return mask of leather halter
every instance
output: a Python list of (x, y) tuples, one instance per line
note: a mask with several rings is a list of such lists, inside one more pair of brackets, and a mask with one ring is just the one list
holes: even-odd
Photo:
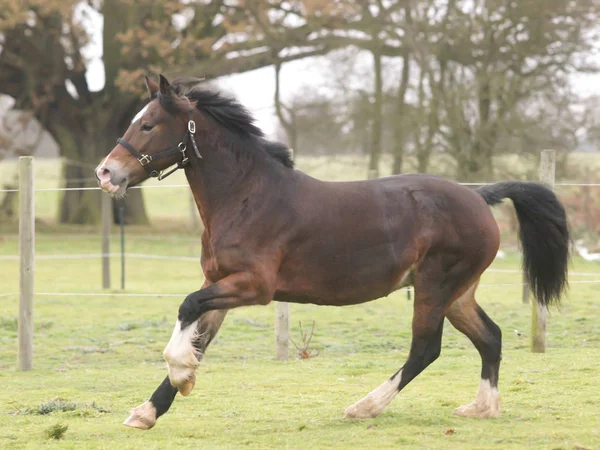
[[(189, 116), (187, 131), (180, 143), (175, 147), (170, 148), (152, 155), (143, 154), (138, 151), (128, 142), (122, 138), (117, 138), (117, 144), (121, 145), (125, 148), (137, 159), (140, 164), (146, 171), (150, 177), (156, 177), (161, 181), (173, 173), (177, 170), (185, 167), (189, 164), (189, 160), (186, 154), (187, 147), (185, 141), (188, 140), (192, 143), (196, 156), (200, 159), (202, 158), (195, 140), (196, 125), (193, 119), (193, 113), (190, 111)], [(170, 157), (181, 152), (182, 160), (176, 163), (176, 167), (165, 173), (158, 171), (151, 166), (152, 161)]]

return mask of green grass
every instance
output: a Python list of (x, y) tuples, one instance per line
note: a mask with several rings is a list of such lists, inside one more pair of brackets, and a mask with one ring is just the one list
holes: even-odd
[[(502, 417), (492, 420), (470, 420), (451, 415), (452, 408), (473, 400), (479, 382), (480, 360), (469, 340), (446, 324), (442, 357), (411, 383), (379, 418), (366, 421), (343, 420), (343, 409), (376, 387), (403, 365), (409, 349), (412, 306), (403, 291), (371, 303), (341, 308), (292, 305), (292, 337), (299, 339), (298, 321), (317, 323), (312, 348), (321, 352), (315, 359), (274, 361), (273, 305), (232, 310), (199, 370), (195, 391), (187, 398), (178, 397), (171, 411), (149, 432), (130, 429), (121, 425), (131, 408), (145, 401), (166, 375), (162, 351), (169, 338), (181, 297), (144, 297), (43, 295), (35, 298), (34, 371), (23, 373), (16, 371), (18, 298), (14, 295), (0, 298), (0, 449), (76, 448), (137, 449), (193, 448), (308, 449), (316, 448), (547, 449), (600, 448), (598, 409), (600, 402), (600, 307), (597, 284), (573, 284), (561, 310), (550, 313), (547, 354), (529, 352), (530, 305), (521, 305), (520, 286), (480, 287), (479, 302), (504, 331), (504, 357), (501, 369)], [(198, 288), (202, 282), (199, 264), (189, 262), (131, 259), (127, 260), (127, 293), (186, 293)], [(100, 292), (100, 262), (96, 260), (40, 260), (36, 262), (36, 292)], [(199, 237), (148, 232), (127, 237), (128, 252), (189, 256), (199, 254)], [(37, 236), (37, 254), (98, 252), (98, 236), (93, 234), (64, 235), (57, 233)], [(0, 259), (0, 293), (18, 292), (18, 261)], [(519, 283), (520, 274), (489, 272), (482, 284)], [(16, 236), (7, 235), (0, 243), (0, 255), (14, 255), (18, 252)], [(573, 271), (600, 273), (599, 265), (574, 259)], [(518, 268), (517, 254), (495, 262), (493, 268)], [(112, 259), (113, 286), (118, 284), (118, 259)], [(570, 281), (600, 279), (573, 275)]]
[[(167, 374), (161, 353), (172, 331), (177, 309), (185, 294), (201, 287), (200, 263), (127, 258), (127, 293), (177, 293), (177, 297), (71, 296), (50, 294), (36, 296), (34, 370), (23, 374), (16, 370), (18, 296), (0, 296), (0, 448), (64, 448), (149, 449), (183, 448), (318, 449), (343, 448), (546, 449), (600, 448), (600, 388), (600, 304), (597, 284), (573, 284), (561, 310), (552, 310), (548, 327), (548, 353), (529, 353), (530, 305), (521, 304), (521, 286), (480, 287), (479, 302), (504, 331), (504, 357), (499, 378), (504, 412), (499, 419), (482, 421), (459, 418), (450, 413), (456, 406), (473, 400), (479, 381), (480, 362), (477, 352), (465, 337), (446, 323), (442, 357), (408, 386), (379, 418), (362, 422), (343, 420), (343, 410), (385, 380), (404, 363), (410, 346), (412, 307), (404, 291), (367, 304), (341, 308), (292, 305), (292, 338), (299, 340), (299, 320), (306, 324), (317, 321), (311, 348), (320, 352), (316, 359), (274, 361), (274, 306), (246, 308), (232, 311), (198, 371), (196, 390), (187, 398), (178, 397), (171, 411), (150, 431), (142, 432), (121, 426), (130, 408), (144, 402)], [(181, 223), (189, 220), (189, 192), (185, 188), (144, 190), (145, 203), (155, 229), (128, 229), (127, 252), (200, 257), (200, 236), (183, 233)], [(36, 192), (38, 227), (36, 254), (91, 254), (100, 252), (99, 235), (95, 228), (77, 229), (53, 226), (60, 200), (56, 192)], [(41, 259), (36, 260), (36, 291), (48, 293), (100, 293), (100, 261), (96, 259)], [(365, 178), (364, 159), (344, 156), (332, 158), (299, 158), (297, 166), (320, 179), (347, 180)], [(18, 261), (1, 257), (18, 254), (17, 236), (6, 233), (0, 240), (0, 295), (18, 292)], [(36, 161), (36, 187), (58, 187), (60, 168), (56, 161)], [(523, 174), (536, 174), (538, 161), (508, 155), (499, 166), (499, 180), (517, 165)], [(600, 265), (574, 258), (573, 271), (599, 273), (597, 277), (571, 276), (571, 281), (600, 279)], [(482, 284), (520, 283), (520, 274), (491, 272), (485, 275)], [(509, 250), (508, 258), (494, 262), (493, 269), (518, 269), (517, 255)], [(119, 259), (112, 259), (112, 293), (119, 293)], [(597, 166), (596, 155), (573, 155), (573, 164)], [(451, 164), (440, 158), (433, 171), (449, 173)], [(5, 175), (12, 173), (15, 164), (3, 162), (0, 168)], [(169, 179), (166, 184), (184, 184), (181, 172)], [(503, 236), (504, 247), (515, 244), (513, 233)], [(118, 236), (113, 236), (112, 252), (117, 251)], [(407, 172), (414, 170), (414, 162), (408, 160)], [(496, 207), (499, 219), (507, 211)]]

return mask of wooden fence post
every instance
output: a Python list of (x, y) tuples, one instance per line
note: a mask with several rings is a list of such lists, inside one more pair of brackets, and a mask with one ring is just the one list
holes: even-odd
[(102, 225), (101, 223), (102, 235), (102, 246), (101, 250), (102, 254), (102, 289), (110, 289), (110, 235), (112, 220), (112, 201), (110, 196), (107, 193), (101, 192), (101, 217)]
[(276, 322), (275, 326), (276, 342), (276, 358), (279, 360), (289, 360), (289, 349), (290, 327), (290, 307), (289, 303), (283, 302), (277, 302), (276, 307)]
[[(546, 349), (546, 332), (547, 310), (545, 306), (539, 305), (535, 302), (532, 302), (532, 314), (531, 337), (531, 351), (535, 353), (544, 353)], [(543, 150), (541, 154), (540, 167), (540, 181), (552, 189), (554, 189), (555, 181), (555, 170), (556, 154), (555, 150)]]
[[(276, 356), (277, 360), (288, 360), (289, 358), (290, 323), (290, 304), (285, 302), (277, 302), (276, 305), (275, 332)], [(293, 149), (289, 149), (293, 159)]]
[(529, 285), (527, 282), (527, 280), (525, 272), (523, 272), (522, 277), (522, 303), (524, 304), (528, 304), (529, 302), (530, 290)]
[(20, 296), (18, 330), (19, 349), (18, 354), (18, 364), (19, 370), (26, 371), (31, 370), (33, 366), (33, 336), (34, 332), (33, 315), (34, 285), (35, 214), (34, 179), (34, 158), (30, 156), (19, 157), (19, 242), (20, 264)]
[(124, 207), (122, 204), (119, 208), (119, 221), (120, 227), (121, 259), (121, 290), (125, 290), (125, 239), (124, 216)]

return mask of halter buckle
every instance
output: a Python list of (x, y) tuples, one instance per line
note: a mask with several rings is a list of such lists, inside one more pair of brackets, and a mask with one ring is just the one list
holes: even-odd
[(138, 159), (138, 160), (142, 166), (145, 166), (151, 163), (152, 161), (152, 156), (144, 154)]
[(181, 167), (186, 166), (189, 160), (186, 154), (186, 149), (187, 149), (186, 145), (182, 142), (178, 145), (180, 151), (182, 155)]
[(191, 134), (195, 134), (196, 130), (196, 125), (194, 120), (189, 120), (188, 123), (188, 130)]

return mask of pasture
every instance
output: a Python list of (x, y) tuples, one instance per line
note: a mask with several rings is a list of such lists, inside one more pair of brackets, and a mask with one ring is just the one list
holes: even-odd
[[(403, 290), (376, 302), (344, 308), (292, 305), (293, 338), (299, 339), (298, 321), (317, 321), (312, 347), (321, 354), (309, 360), (274, 361), (273, 305), (232, 311), (199, 369), (196, 390), (187, 398), (178, 397), (171, 411), (148, 433), (121, 426), (130, 409), (146, 399), (166, 374), (161, 352), (171, 333), (180, 298), (42, 295), (36, 298), (34, 371), (25, 374), (15, 371), (17, 296), (3, 297), (0, 306), (0, 375), (3, 387), (0, 391), (0, 447), (9, 448), (292, 448), (384, 448), (571, 449), (577, 446), (591, 449), (600, 447), (600, 426), (597, 420), (600, 372), (600, 307), (597, 284), (573, 284), (561, 311), (553, 310), (549, 322), (547, 354), (533, 354), (528, 351), (530, 305), (521, 305), (520, 286), (481, 287), (478, 296), (483, 307), (504, 331), (504, 357), (499, 380), (504, 410), (501, 418), (483, 421), (459, 418), (450, 413), (454, 407), (473, 400), (479, 382), (480, 358), (470, 342), (447, 323), (441, 357), (401, 393), (381, 417), (366, 421), (343, 420), (343, 409), (381, 383), (404, 362), (410, 343), (411, 304)], [(187, 293), (202, 283), (198, 263), (128, 259), (128, 293)], [(37, 292), (99, 292), (100, 279), (99, 260), (39, 260), (37, 264)], [(176, 244), (180, 256), (197, 255), (199, 240), (189, 235), (139, 234), (128, 239), (128, 251), (170, 256)], [(98, 236), (89, 234), (67, 235), (56, 233), (38, 237), (37, 254), (98, 252)], [(7, 293), (19, 290), (16, 261), (1, 259), (0, 292)], [(521, 275), (492, 271), (483, 278), (483, 284), (518, 283)], [(1, 255), (17, 254), (17, 237), (6, 234), (0, 246)], [(56, 424), (69, 425), (63, 440), (49, 440), (44, 431)], [(511, 254), (493, 264), (494, 269), (517, 269), (517, 255)], [(580, 272), (599, 271), (597, 265), (575, 258), (571, 269)], [(591, 277), (572, 276), (571, 282)], [(114, 259), (113, 278), (119, 273)]]
[[(299, 341), (299, 320), (306, 326), (317, 322), (311, 349), (320, 351), (318, 357), (281, 362), (274, 359), (274, 304), (231, 311), (199, 368), (195, 390), (186, 398), (178, 396), (171, 410), (149, 431), (132, 430), (121, 425), (131, 408), (145, 401), (167, 374), (162, 352), (171, 334), (179, 304), (188, 292), (198, 289), (202, 282), (199, 262), (127, 258), (127, 293), (182, 295), (165, 297), (119, 296), (119, 259), (112, 258), (112, 295), (76, 295), (101, 292), (101, 259), (45, 259), (43, 255), (100, 253), (99, 231), (58, 227), (53, 223), (60, 200), (56, 192), (37, 192), (36, 197), (39, 222), (36, 246), (36, 293), (35, 305), (34, 371), (16, 372), (18, 295), (4, 295), (18, 292), (18, 242), (14, 227), (6, 227), (0, 239), (0, 435), (0, 448), (51, 448), (162, 449), (166, 448), (343, 449), (359, 448), (502, 449), (600, 449), (598, 409), (600, 402), (600, 284), (578, 282), (600, 279), (600, 264), (573, 257), (570, 271), (599, 274), (595, 276), (571, 275), (571, 288), (560, 310), (550, 310), (547, 354), (531, 354), (529, 348), (531, 305), (521, 304), (521, 274), (504, 271), (519, 269), (520, 261), (511, 232), (502, 237), (507, 256), (496, 261), (485, 276), (477, 296), (482, 307), (502, 329), (504, 346), (500, 377), (503, 412), (499, 419), (475, 420), (454, 416), (451, 410), (474, 399), (480, 379), (480, 358), (469, 340), (446, 322), (441, 357), (405, 388), (379, 418), (365, 421), (343, 420), (343, 410), (388, 378), (404, 363), (410, 346), (412, 305), (403, 290), (371, 303), (343, 308), (292, 305), (292, 339)], [(199, 258), (200, 233), (189, 231), (189, 192), (184, 188), (144, 190), (153, 228), (129, 228), (125, 250), (130, 253)], [(364, 163), (348, 156), (331, 161), (317, 158), (300, 159), (299, 166), (320, 179), (364, 178)], [(51, 161), (37, 161), (37, 188), (56, 187), (60, 167)], [(60, 441), (49, 438), (46, 431), (58, 424), (69, 427)], [(175, 174), (166, 184), (183, 184), (182, 174)], [(113, 234), (111, 252), (118, 251), (118, 235)], [(537, 162), (522, 165), (535, 173)], [(507, 209), (496, 208), (497, 216), (505, 216)], [(10, 170), (11, 163), (2, 163), (3, 170)]]

